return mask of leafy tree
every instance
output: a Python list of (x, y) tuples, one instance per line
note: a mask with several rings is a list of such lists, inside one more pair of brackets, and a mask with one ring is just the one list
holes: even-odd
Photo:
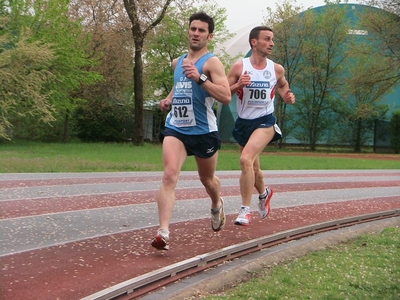
[(367, 1), (366, 3), (372, 6), (376, 5), (382, 9), (369, 9), (367, 10), (359, 16), (360, 24), (368, 33), (367, 37), (374, 46), (374, 53), (378, 56), (377, 58), (386, 61), (390, 60), (390, 64), (383, 64), (381, 67), (381, 72), (385, 72), (386, 76), (381, 80), (386, 80), (390, 82), (394, 85), (398, 85), (400, 81), (400, 29), (400, 6), (398, 1), (388, 0), (381, 1)]
[(370, 6), (378, 7), (382, 9), (397, 15), (400, 15), (400, 5), (398, 1), (396, 0), (363, 0), (358, 2)]
[[(49, 1), (41, 0), (35, 1), (9, 1), (3, 8), (9, 15), (8, 29), (17, 38), (21, 33), (29, 29), (31, 36), (28, 42), (46, 45), (52, 49), (54, 56), (50, 65), (46, 66), (48, 71), (53, 75), (42, 87), (40, 93), (48, 96), (48, 99), (54, 109), (52, 113), (57, 122), (51, 122), (51, 125), (58, 125), (60, 121), (63, 121), (64, 133), (63, 140), (66, 141), (68, 134), (68, 128), (70, 113), (78, 103), (83, 100), (76, 93), (83, 84), (91, 84), (101, 78), (96, 73), (85, 70), (94, 64), (93, 60), (89, 59), (86, 53), (88, 38), (83, 32), (80, 24), (69, 19), (68, 4), (68, 0)], [(38, 122), (35, 118), (29, 119), (33, 124)], [(25, 128), (21, 128), (21, 133), (26, 132)], [(20, 80), (25, 80), (25, 77), (21, 77)], [(40, 56), (40, 51), (35, 54)]]
[[(294, 0), (284, 0), (281, 4), (277, 4), (277, 9), (273, 12), (271, 8), (267, 8), (268, 12), (268, 17), (264, 20), (267, 26), (273, 28), (274, 32), (275, 49), (273, 53), (272, 58), (275, 62), (281, 64), (286, 70), (285, 76), (292, 88), (294, 87), (296, 81), (296, 77), (303, 71), (304, 65), (302, 61), (304, 42), (309, 36), (313, 34), (313, 29), (310, 23), (310, 18), (307, 18), (307, 14), (304, 18), (297, 17), (302, 9), (302, 5), (297, 7)], [(293, 113), (287, 111), (287, 105), (277, 92), (276, 99), (275, 110), (278, 124), (285, 136), (293, 130), (294, 125), (287, 125), (295, 123), (285, 122), (293, 119)], [(282, 148), (283, 139), (278, 142)]]
[(348, 75), (343, 83), (342, 92), (341, 96), (336, 100), (335, 111), (341, 116), (344, 123), (347, 127), (346, 134), (342, 135), (353, 147), (354, 152), (361, 152), (361, 149), (373, 135), (374, 120), (382, 118), (387, 113), (388, 109), (387, 105), (380, 104), (379, 102), (390, 86), (390, 82), (379, 80), (385, 75), (380, 73), (378, 70), (382, 61), (376, 60), (376, 57), (370, 56), (366, 56), (362, 57), (358, 56), (353, 59), (351, 64), (349, 64)]
[(137, 0), (124, 0), (124, 5), (132, 25), (131, 29), (134, 42), (134, 68), (133, 73), (135, 108), (135, 128), (134, 143), (138, 144), (142, 144), (144, 140), (143, 127), (144, 120), (143, 105), (144, 100), (143, 85), (143, 53), (145, 40), (150, 31), (154, 29), (161, 21), (165, 15), (166, 11), (172, 0), (149, 0), (145, 1)]
[[(130, 32), (131, 23), (126, 13), (123, 2), (112, 0), (100, 0), (95, 2), (87, 0), (75, 0), (70, 3), (70, 13), (73, 19), (79, 21), (84, 26), (83, 30), (91, 36), (90, 42), (88, 46), (91, 57), (97, 60), (98, 64), (91, 66), (88, 70), (97, 72), (103, 76), (103, 80), (99, 81), (92, 85), (83, 85), (78, 93), (80, 97), (86, 99), (86, 102), (79, 104), (73, 115), (78, 135), (86, 140), (105, 140), (109, 141), (112, 137), (104, 137), (105, 133), (115, 132), (115, 140), (121, 140), (121, 131), (124, 131), (124, 138), (131, 138), (133, 129), (130, 121), (133, 117), (134, 105), (131, 98), (133, 89), (132, 84), (132, 69), (133, 65), (132, 56), (133, 52), (131, 30)], [(88, 125), (96, 123), (97, 131)], [(115, 118), (115, 122), (108, 122), (109, 118)], [(90, 136), (99, 132), (100, 136)]]
[(348, 126), (347, 137), (353, 146), (354, 152), (360, 152), (362, 147), (373, 136), (374, 120), (383, 118), (389, 109), (387, 105), (380, 104), (385, 94), (390, 93), (396, 81), (395, 76), (387, 75), (394, 72), (387, 71), (391, 68), (392, 59), (386, 57), (382, 57), (380, 53), (376, 52), (376, 42), (370, 43), (371, 38), (367, 39), (363, 44), (355, 34), (354, 37), (355, 43), (349, 47), (350, 61), (348, 68), (348, 73), (339, 92), (339, 96), (336, 102), (336, 111)]
[[(96, 61), (90, 58), (87, 51), (90, 40), (89, 36), (83, 32), (82, 25), (78, 22), (71, 20), (69, 12), (69, 0), (47, 1), (44, 0), (40, 1), (36, 1), (33, 7), (35, 12), (35, 18), (37, 21), (33, 25), (38, 26), (37, 36), (46, 43), (54, 44), (56, 48), (56, 59), (53, 66), (53, 71), (56, 76), (56, 80), (52, 81), (48, 84), (47, 88), (52, 91), (52, 99), (58, 113), (58, 120), (64, 120), (64, 125), (63, 142), (67, 141), (68, 136), (70, 116), (74, 109), (80, 103), (86, 101), (79, 94), (80, 88), (84, 85), (91, 85), (102, 78), (97, 72), (90, 71), (90, 67), (96, 64)], [(51, 26), (45, 24), (50, 22)]]
[(79, 21), (84, 26), (83, 31), (90, 35), (90, 40), (88, 44), (88, 51), (92, 57), (96, 59), (97, 64), (90, 67), (90, 69), (99, 73), (103, 76), (103, 80), (97, 82), (90, 86), (85, 86), (83, 92), (88, 97), (100, 96), (101, 98), (116, 99), (123, 101), (120, 97), (123, 92), (132, 90), (131, 70), (132, 66), (132, 45), (130, 29), (130, 22), (125, 12), (123, 3), (113, 0), (99, 0), (95, 2), (86, 0), (75, 1), (70, 2), (70, 12), (74, 20)]
[(360, 29), (351, 35), (353, 43), (348, 46), (349, 60), (348, 71), (341, 87), (338, 91), (339, 96), (335, 103), (335, 110), (340, 117), (340, 121), (347, 126), (346, 135), (341, 135), (352, 145), (355, 152), (360, 152), (362, 147), (373, 137), (374, 123), (374, 119), (382, 119), (389, 110), (387, 106), (380, 103), (384, 95), (390, 93), (398, 81), (400, 75), (393, 66), (399, 61), (394, 54), (397, 47), (393, 41), (394, 37), (399, 35), (399, 27), (389, 20), (394, 16), (372, 7), (365, 7), (358, 15), (359, 22), (355, 27)]
[(303, 66), (302, 71), (296, 78), (296, 95), (297, 103), (293, 107), (297, 117), (296, 124), (298, 130), (293, 134), (296, 138), (309, 144), (311, 150), (315, 150), (317, 144), (327, 132), (334, 124), (332, 116), (332, 104), (335, 98), (335, 93), (343, 79), (344, 73), (344, 69), (347, 64), (347, 57), (342, 45), (346, 43), (349, 37), (348, 32), (350, 27), (346, 17), (346, 8), (328, 3), (321, 14), (315, 14), (311, 11), (305, 11), (305, 18), (312, 26), (314, 33), (305, 38), (303, 47), (302, 62)]
[(0, 17), (0, 28), (2, 32), (0, 36), (0, 138), (11, 139), (13, 134), (13, 124), (30, 116), (34, 118), (39, 122), (44, 122), (48, 123), (54, 120), (53, 114), (54, 108), (50, 101), (50, 92), (43, 92), (43, 85), (54, 78), (54, 74), (51, 72), (50, 67), (54, 59), (54, 52), (49, 45), (44, 45), (39, 42), (31, 42), (32, 34), (28, 29), (21, 30), (18, 35), (14, 35), (8, 27), (9, 23), (9, 17)]

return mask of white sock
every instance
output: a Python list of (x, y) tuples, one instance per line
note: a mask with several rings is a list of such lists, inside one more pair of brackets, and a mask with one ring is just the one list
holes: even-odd
[(268, 194), (267, 190), (267, 188), (263, 194), (260, 194), (259, 198), (266, 198)]
[(169, 236), (169, 232), (170, 233), (168, 229), (162, 228), (161, 227), (158, 231), (165, 235)]

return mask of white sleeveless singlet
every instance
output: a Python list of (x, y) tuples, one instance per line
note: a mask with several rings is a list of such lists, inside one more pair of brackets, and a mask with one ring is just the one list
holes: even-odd
[(243, 66), (242, 75), (246, 72), (251, 76), (251, 83), (237, 92), (237, 108), (238, 116), (243, 119), (253, 119), (274, 113), (274, 102), (277, 80), (273, 61), (267, 58), (267, 66), (262, 70), (257, 70), (251, 65), (250, 58), (243, 58)]

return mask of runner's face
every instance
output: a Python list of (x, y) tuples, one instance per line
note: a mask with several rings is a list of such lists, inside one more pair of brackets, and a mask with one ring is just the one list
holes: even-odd
[(209, 34), (208, 28), (208, 24), (209, 23), (198, 20), (193, 20), (190, 25), (189, 32), (189, 39), (190, 49), (191, 49), (196, 51), (208, 46), (208, 41), (212, 39), (212, 34)]
[(274, 46), (274, 36), (273, 32), (266, 30), (260, 32), (258, 39), (256, 41), (256, 49), (258, 53), (265, 57), (271, 54), (272, 54), (272, 50)]

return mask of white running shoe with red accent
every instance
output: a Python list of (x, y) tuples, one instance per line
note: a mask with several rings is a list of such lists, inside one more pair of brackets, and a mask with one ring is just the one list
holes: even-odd
[(158, 250), (169, 250), (169, 232), (168, 232), (164, 229), (159, 229), (156, 236), (153, 240), (151, 244), (152, 246)]
[(260, 196), (259, 198), (258, 211), (262, 219), (266, 218), (267, 216), (270, 212), (271, 211), (270, 202), (273, 195), (273, 190), (268, 187), (266, 189), (267, 194), (266, 197), (261, 198)]
[(246, 226), (250, 225), (251, 221), (251, 214), (250, 209), (246, 208), (240, 208), (238, 217), (237, 217), (235, 221), (235, 225), (241, 225)]

